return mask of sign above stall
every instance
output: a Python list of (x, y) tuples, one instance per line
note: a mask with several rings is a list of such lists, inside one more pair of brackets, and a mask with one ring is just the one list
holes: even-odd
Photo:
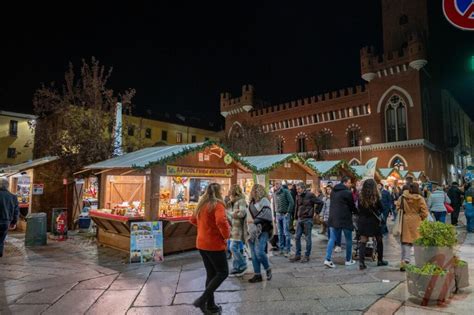
[(173, 176), (202, 177), (231, 177), (235, 174), (233, 169), (219, 169), (209, 168), (187, 167), (167, 165), (167, 176)]

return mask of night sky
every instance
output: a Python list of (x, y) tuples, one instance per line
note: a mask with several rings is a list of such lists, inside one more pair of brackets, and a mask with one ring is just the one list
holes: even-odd
[[(359, 49), (369, 43), (381, 48), (382, 37), (380, 0), (360, 1), (219, 1), (145, 1), (128, 1), (128, 4), (77, 1), (48, 4), (44, 1), (34, 4), (23, 3), (4, 11), (1, 20), (4, 54), (1, 72), (0, 109), (32, 113), (32, 95), (42, 82), (61, 81), (70, 60), (79, 67), (81, 58), (97, 57), (103, 64), (114, 68), (110, 87), (117, 91), (127, 88), (134, 88), (138, 91), (134, 100), (135, 112), (139, 114), (149, 110), (156, 112), (193, 112), (212, 119), (219, 118), (219, 94), (225, 90), (239, 96), (242, 84), (254, 83), (259, 97), (274, 103), (315, 95), (327, 91), (363, 83), (360, 77)], [(441, 38), (444, 60), (442, 66), (444, 85), (450, 90), (469, 113), (474, 117), (474, 71), (468, 71), (469, 56), (474, 55), (474, 32), (457, 30), (444, 20), (440, 4), (433, 17), (445, 35)]]

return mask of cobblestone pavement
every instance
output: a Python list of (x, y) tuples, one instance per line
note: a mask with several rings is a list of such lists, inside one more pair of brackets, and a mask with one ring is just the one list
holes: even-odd
[[(115, 250), (97, 246), (93, 238), (76, 234), (64, 242), (48, 241), (48, 246), (25, 249), (23, 234), (10, 234), (6, 246), (6, 256), (0, 259), (0, 314), (200, 314), (190, 304), (202, 292), (205, 278), (205, 272), (198, 253), (193, 251), (166, 257), (162, 264), (129, 265), (125, 254)], [(454, 297), (448, 305), (421, 308), (420, 301), (409, 297), (404, 281), (406, 275), (398, 270), (399, 246), (391, 236), (385, 239), (386, 258), (391, 264), (386, 267), (376, 267), (376, 263), (370, 262), (367, 270), (359, 271), (357, 265), (345, 268), (343, 253), (335, 254), (334, 261), (337, 265), (336, 269), (326, 269), (322, 265), (327, 239), (315, 230), (313, 236), (313, 254), (309, 263), (289, 263), (285, 257), (270, 255), (274, 276), (272, 280), (253, 285), (245, 281), (252, 275), (248, 274), (241, 278), (228, 278), (216, 294), (216, 301), (223, 306), (224, 314), (360, 314), (366, 312), (370, 314), (430, 314), (442, 313), (467, 314), (474, 306), (474, 296), (469, 288)], [(474, 238), (471, 233), (461, 247), (461, 256), (474, 266)], [(471, 268), (471, 278), (474, 273)]]

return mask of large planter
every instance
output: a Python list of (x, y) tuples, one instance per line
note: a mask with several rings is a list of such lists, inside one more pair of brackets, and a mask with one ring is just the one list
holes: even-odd
[(453, 257), (454, 255), (453, 248), (449, 247), (439, 247), (431, 246), (427, 247), (416, 245), (414, 247), (415, 263), (419, 268), (427, 263), (432, 263), (437, 265), (442, 268), (447, 269), (453, 262)]
[(454, 273), (450, 272), (443, 276), (435, 276), (423, 275), (407, 271), (407, 285), (409, 293), (426, 301), (436, 301), (443, 302), (451, 296), (455, 288), (455, 284)]
[(455, 266), (454, 269), (455, 276), (456, 290), (468, 287), (469, 285), (469, 272), (468, 265), (467, 263), (463, 266)]

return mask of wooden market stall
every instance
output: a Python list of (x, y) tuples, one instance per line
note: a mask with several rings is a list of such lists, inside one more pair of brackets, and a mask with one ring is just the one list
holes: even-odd
[(9, 181), (9, 191), (17, 195), (20, 208), (20, 219), (17, 226), (19, 230), (24, 231), (26, 228), (25, 218), (29, 213), (46, 212), (48, 220), (48, 230), (51, 226), (52, 212), (54, 208), (68, 209), (72, 200), (69, 188), (64, 180), (65, 175), (57, 157), (45, 157), (0, 169), (0, 174), (7, 177)]
[(404, 179), (404, 178), (400, 172), (397, 168), (378, 168), (376, 172), (380, 177), (381, 178), (380, 183), (393, 187), (403, 185)]
[(251, 186), (249, 182), (252, 184), (255, 182), (264, 182), (266, 187), (272, 186), (274, 181), (280, 181), (290, 185), (299, 182), (304, 182), (310, 187), (315, 188), (318, 184), (318, 176), (317, 172), (307, 165), (305, 165), (303, 160), (297, 154), (279, 154), (275, 155), (251, 156), (241, 158), (248, 163), (252, 170), (252, 174), (239, 172), (238, 177), (239, 184), (243, 187), (246, 194)]
[(350, 176), (354, 183), (360, 178), (356, 171), (347, 162), (343, 160), (325, 161), (317, 161), (313, 159), (309, 159), (304, 163), (313, 169), (319, 176), (319, 184), (321, 189), (325, 187), (330, 183), (336, 184), (337, 182), (341, 180), (343, 176)]
[(210, 183), (216, 182), (221, 184), (224, 197), (228, 192), (231, 184), (237, 183), (237, 172), (251, 172), (239, 159), (213, 142), (147, 148), (88, 166), (87, 170), (95, 170), (95, 174), (100, 176), (99, 209), (89, 211), (90, 216), (98, 227), (98, 240), (101, 244), (129, 252), (130, 246), (130, 227), (132, 222), (139, 221), (155, 221), (159, 220), (163, 222), (164, 252), (166, 254), (195, 248), (196, 229), (189, 221), (201, 195)]

